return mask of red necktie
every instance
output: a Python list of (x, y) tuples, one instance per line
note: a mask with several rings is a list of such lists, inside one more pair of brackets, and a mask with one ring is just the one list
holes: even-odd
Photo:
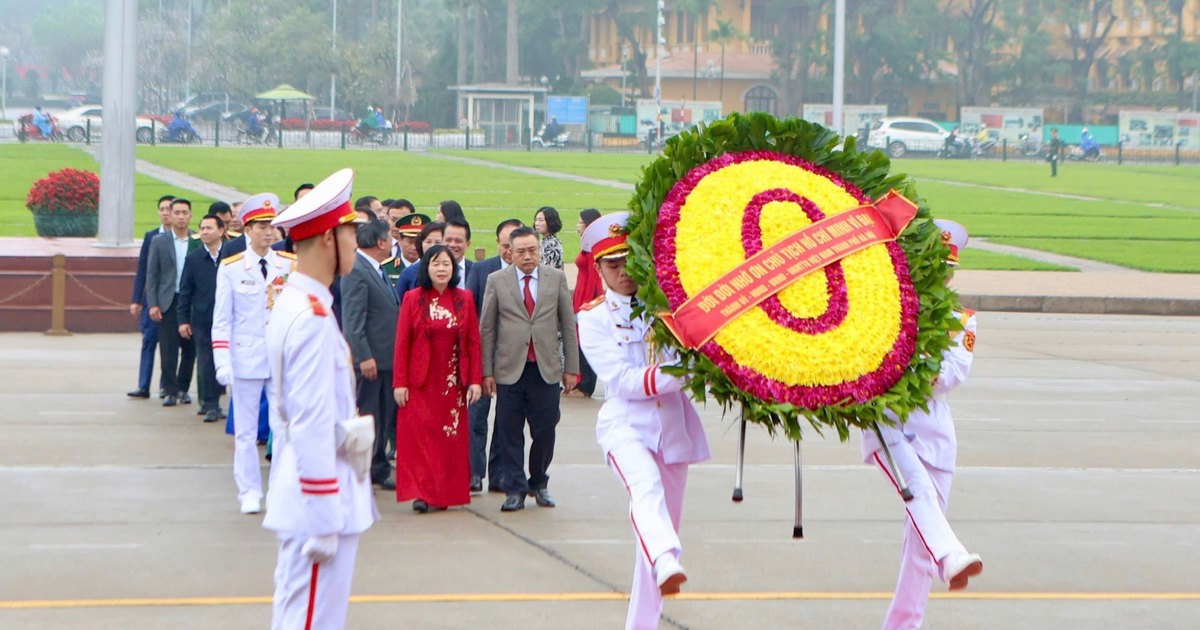
[[(531, 275), (524, 276), (524, 287), (523, 291), (524, 299), (524, 304), (528, 314), (532, 317), (535, 308), (535, 304), (530, 287)], [(532, 336), (529, 343), (527, 355), (527, 361), (532, 362), (536, 362), (536, 356), (532, 339)]]

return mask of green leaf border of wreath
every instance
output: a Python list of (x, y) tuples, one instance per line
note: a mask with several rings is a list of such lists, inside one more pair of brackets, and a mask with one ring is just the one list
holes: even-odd
[(851, 427), (869, 428), (873, 422), (891, 424), (887, 411), (902, 419), (916, 408), (926, 409), (933, 382), (940, 369), (942, 353), (951, 343), (951, 332), (963, 329), (955, 312), (961, 308), (957, 294), (945, 284), (952, 268), (944, 261), (949, 252), (932, 220), (930, 209), (906, 174), (891, 174), (891, 161), (880, 151), (859, 152), (853, 137), (843, 139), (830, 129), (796, 118), (780, 119), (765, 113), (731, 114), (724, 119), (683, 132), (668, 141), (661, 157), (644, 167), (631, 202), (628, 274), (641, 285), (638, 293), (648, 313), (666, 312), (671, 309), (658, 282), (651, 250), (659, 208), (673, 186), (693, 169), (720, 155), (751, 150), (768, 150), (797, 157), (835, 172), (876, 200), (893, 188), (920, 206), (917, 216), (897, 240), (907, 256), (913, 287), (919, 298), (918, 331), (914, 354), (903, 377), (888, 391), (865, 403), (828, 406), (813, 410), (759, 398), (736, 387), (715, 364), (700, 352), (683, 349), (661, 321), (654, 320), (653, 342), (679, 350), (680, 366), (666, 369), (689, 378), (687, 386), (696, 401), (716, 400), (727, 412), (739, 404), (746, 420), (763, 425), (774, 436), (781, 430), (790, 440), (802, 440), (802, 418), (821, 436), (829, 428), (834, 428), (842, 441), (848, 440)]

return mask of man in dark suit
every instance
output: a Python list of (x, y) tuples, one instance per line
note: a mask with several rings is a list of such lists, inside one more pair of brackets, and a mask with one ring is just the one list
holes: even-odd
[(190, 403), (189, 389), (195, 358), (195, 348), (191, 340), (180, 337), (178, 322), (178, 296), (186, 255), (199, 246), (199, 240), (194, 238), (189, 228), (191, 216), (191, 204), (187, 199), (176, 198), (171, 204), (171, 231), (156, 237), (151, 244), (147, 268), (146, 291), (150, 316), (159, 326), (160, 361), (165, 381), (166, 397), (162, 406), (174, 406), (179, 403)]
[[(470, 448), (470, 461), (472, 470), (471, 489), (472, 493), (482, 491), (482, 478), (486, 475), (490, 480), (494, 479), (495, 466), (497, 457), (497, 432), (493, 430), (489, 458), (487, 445), (488, 421), (492, 399), (490, 395), (485, 394), (469, 408)], [(478, 316), (482, 315), (483, 300), (488, 275), (511, 265), (511, 257), (509, 237), (512, 231), (524, 225), (516, 218), (503, 221), (496, 228), (498, 255), (473, 264), (467, 279), (467, 289), (471, 291), (474, 297)], [(498, 487), (490, 484), (493, 491), (500, 491)]]
[[(158, 324), (150, 319), (146, 303), (146, 271), (150, 246), (153, 238), (169, 230), (171, 202), (175, 199), (171, 194), (160, 198), (158, 202), (158, 210), (160, 226), (146, 232), (141, 246), (130, 305), (130, 314), (139, 319), (139, 325), (142, 335), (142, 340), (137, 388), (127, 393), (130, 398), (149, 398), (155, 352), (158, 340)], [(165, 381), (160, 374), (160, 397), (165, 397)]]
[(220, 247), (224, 236), (224, 223), (217, 215), (204, 216), (199, 225), (199, 239), (202, 244), (186, 256), (179, 295), (179, 332), (181, 337), (192, 340), (196, 351), (198, 371), (198, 392), (201, 404), (198, 413), (205, 415), (204, 422), (215, 422), (222, 417), (219, 404), (220, 387), (216, 380), (216, 376), (212, 345), (212, 328)]
[(360, 413), (374, 415), (376, 436), (371, 468), (372, 482), (390, 491), (395, 489), (394, 480), (390, 479), (391, 468), (387, 456), (388, 435), (395, 435), (396, 410), (392, 390), (392, 375), (399, 304), (390, 281), (381, 264), (389, 259), (390, 234), (387, 224), (383, 220), (376, 219), (357, 227), (358, 250), (353, 269), (341, 281), (343, 317), (342, 329), (352, 353), (357, 379), (357, 403)]
[[(540, 242), (531, 228), (521, 227), (510, 233), (513, 266), (489, 275), (485, 290), (481, 320), (483, 390), (497, 398), (496, 423), (500, 441), (496, 473), (493, 480), (507, 495), (501, 509), (506, 512), (523, 509), (526, 495), (534, 495), (539, 506), (554, 507), (555, 503), (549, 494), (547, 469), (553, 457), (556, 426), (560, 418), (560, 386), (569, 393), (578, 383), (579, 366), (577, 336), (570, 292), (564, 272), (540, 263)], [(524, 428), (529, 423), (531, 441), (527, 479), (523, 465), (524, 445)], [(565, 355), (565, 367), (559, 360), (560, 334)]]

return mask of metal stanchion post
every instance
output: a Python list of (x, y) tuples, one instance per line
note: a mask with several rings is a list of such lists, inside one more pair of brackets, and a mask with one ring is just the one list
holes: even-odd
[(214, 146), (219, 148), (220, 143), (221, 117), (218, 116), (215, 123), (214, 134)]
[(732, 497), (732, 501), (740, 503), (743, 499), (743, 483), (744, 461), (746, 432), (747, 422), (745, 418), (745, 412), (743, 408), (740, 426), (738, 449), (736, 456), (735, 473), (735, 482)]
[(65, 327), (65, 304), (66, 256), (62, 254), (56, 254), (52, 260), (52, 294), (51, 327), (45, 334), (55, 336), (64, 336), (72, 334)]
[(92, 141), (91, 124), (90, 118), (85, 121), (86, 127), (85, 134), (85, 138), (86, 144), (90, 146)]
[(793, 533), (793, 538), (803, 538), (802, 501), (803, 492), (802, 489), (802, 473), (801, 442), (798, 440), (794, 442), (795, 448), (795, 458), (794, 462), (795, 476), (795, 519)]

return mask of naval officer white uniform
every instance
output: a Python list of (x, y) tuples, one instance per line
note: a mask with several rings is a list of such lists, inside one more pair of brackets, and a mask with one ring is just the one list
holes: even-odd
[(234, 476), (242, 513), (251, 514), (260, 512), (263, 492), (257, 440), (260, 397), (269, 374), (265, 341), (267, 320), (276, 298), (293, 266), (295, 258), (291, 253), (274, 251), (270, 247), (275, 233), (269, 222), (275, 218), (279, 202), (275, 194), (263, 193), (250, 198), (241, 206), (238, 215), (244, 226), (247, 249), (224, 259), (218, 270), (212, 332), (213, 357), (218, 382), (231, 387), (234, 428)]
[(345, 168), (326, 179), (274, 220), (274, 225), (288, 228), (298, 255), (297, 268), (278, 297), (267, 330), (267, 349), (271, 371), (269, 394), (274, 446), (264, 527), (277, 533), (278, 543), (272, 630), (339, 630), (345, 625), (359, 536), (379, 518), (369, 476), (375, 422), (369, 417), (356, 417), (355, 378), (349, 349), (332, 314), (332, 296), (328, 287), (336, 275), (350, 273), (356, 256), (355, 213), (349, 202), (353, 172)]
[[(982, 559), (976, 554), (968, 553), (949, 525), (945, 513), (956, 463), (957, 445), (953, 419), (948, 402), (949, 393), (966, 380), (972, 364), (976, 330), (975, 312), (968, 310), (959, 314), (964, 329), (953, 333), (953, 344), (943, 352), (942, 364), (934, 385), (932, 398), (927, 401), (929, 412), (915, 409), (905, 421), (894, 427), (881, 426), (881, 432), (896, 465), (913, 495), (913, 500), (903, 504), (906, 510), (900, 570), (893, 599), (882, 627), (886, 630), (920, 629), (933, 577), (937, 575), (953, 590), (966, 588), (969, 578), (982, 572)], [(862, 452), (866, 462), (878, 466), (892, 486), (897, 487), (874, 431), (863, 431)], [(937, 220), (951, 253), (948, 262), (957, 266), (959, 249), (964, 248), (968, 239), (965, 228), (954, 222)]]
[(654, 355), (646, 341), (649, 325), (643, 317), (632, 317), (632, 300), (638, 286), (625, 275), (626, 237), (623, 228), (629, 213), (618, 213), (595, 220), (583, 234), (583, 250), (592, 252), (607, 287), (606, 293), (584, 307), (577, 316), (581, 348), (605, 389), (606, 400), (597, 417), (597, 439), (608, 464), (630, 496), (630, 515), (637, 540), (635, 566), (626, 626), (627, 630), (657, 629), (663, 606), (663, 596), (678, 593), (687, 576), (678, 559), (683, 547), (678, 536), (688, 465), (709, 459), (710, 451), (700, 419), (689, 398), (682, 391), (684, 380), (661, 371), (660, 364), (674, 360), (673, 356)]

